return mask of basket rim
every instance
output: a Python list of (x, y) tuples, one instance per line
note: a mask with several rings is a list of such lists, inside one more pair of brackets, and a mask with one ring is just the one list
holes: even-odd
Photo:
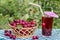
[[(37, 28), (39, 26), (37, 25), (34, 27), (25, 27), (27, 28), (23, 27), (22, 29), (26, 29)], [(10, 24), (8, 25), (12, 28), (18, 28), (10, 25)]]

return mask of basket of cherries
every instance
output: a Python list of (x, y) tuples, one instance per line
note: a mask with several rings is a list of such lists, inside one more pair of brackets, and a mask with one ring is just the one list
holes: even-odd
[(20, 20), (14, 20), (11, 22), (9, 22), (10, 25), (12, 29), (14, 35), (19, 38), (27, 38), (32, 37), (37, 27), (36, 21), (32, 19), (31, 21), (31, 19), (27, 20), (22, 20), (18, 19)]

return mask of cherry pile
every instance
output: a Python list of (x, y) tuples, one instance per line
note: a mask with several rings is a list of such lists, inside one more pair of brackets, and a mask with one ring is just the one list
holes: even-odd
[(9, 36), (11, 40), (12, 39), (15, 40), (16, 38), (16, 36), (11, 34), (13, 33), (9, 30), (10, 31), (6, 30), (5, 29), (4, 34), (5, 36)]
[(22, 25), (23, 29), (24, 28), (30, 27), (28, 28), (33, 27), (36, 25), (36, 21), (34, 20), (27, 22), (29, 21), (21, 20), (13, 20), (13, 22), (10, 22), (10, 25), (14, 27), (17, 27), (17, 25)]
[(38, 40), (39, 37), (38, 36), (34, 36), (33, 35), (32, 40)]

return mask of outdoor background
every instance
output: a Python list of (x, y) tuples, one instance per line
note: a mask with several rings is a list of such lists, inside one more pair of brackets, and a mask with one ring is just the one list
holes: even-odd
[(59, 18), (54, 18), (53, 28), (56, 28), (54, 29), (59, 28), (60, 28), (60, 0), (0, 0), (0, 29), (10, 29), (9, 22), (9, 20), (12, 20), (16, 18), (17, 19), (22, 19), (26, 20), (30, 17), (37, 21), (37, 23), (40, 29), (41, 27), (41, 20), (42, 22), (41, 18), (42, 16), (40, 11), (38, 7), (30, 5), (29, 6), (29, 2), (34, 2), (32, 3), (38, 4), (42, 6), (43, 11), (45, 11), (50, 10), (48, 11), (53, 10), (58, 16), (59, 14)]

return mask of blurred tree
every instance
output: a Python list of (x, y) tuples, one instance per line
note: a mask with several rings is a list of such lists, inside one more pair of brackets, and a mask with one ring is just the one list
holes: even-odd
[[(0, 0), (0, 24), (4, 25), (5, 27), (5, 23), (7, 26), (8, 20), (20, 19), (24, 19), (25, 20), (30, 17), (31, 18), (36, 20), (39, 26), (41, 26), (41, 14), (39, 8), (38, 8), (34, 6), (34, 7), (28, 4), (30, 2), (32, 2), (40, 5), (41, 4), (43, 11), (50, 10), (51, 12), (51, 9), (58, 14), (59, 14), (59, 16), (59, 18), (60, 18), (60, 14), (58, 13), (60, 13), (60, 1), (59, 3), (60, 0)], [(55, 22), (54, 20), (54, 26), (58, 26), (59, 28), (59, 24), (56, 24), (60, 22), (60, 19), (57, 19), (59, 20), (55, 19), (54, 18)], [(31, 8), (31, 12), (30, 10)], [(40, 4), (40, 2), (41, 2), (41, 3)]]

